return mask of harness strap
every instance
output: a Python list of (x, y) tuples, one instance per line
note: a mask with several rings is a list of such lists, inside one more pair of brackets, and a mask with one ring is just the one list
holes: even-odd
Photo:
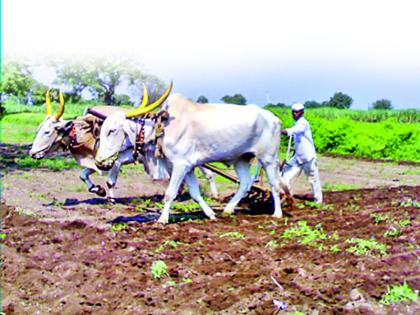
[(145, 121), (146, 120), (142, 119), (140, 121), (140, 126), (138, 134), (137, 134), (135, 143), (133, 147), (133, 154), (134, 160), (136, 163), (139, 156), (139, 155), (144, 153), (144, 147), (145, 143), (144, 138), (144, 129)]

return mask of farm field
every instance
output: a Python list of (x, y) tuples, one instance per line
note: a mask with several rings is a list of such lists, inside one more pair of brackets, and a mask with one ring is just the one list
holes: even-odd
[[(84, 313), (155, 314), (272, 314), (282, 307), (281, 314), (419, 314), (420, 302), (401, 302), (390, 305), (381, 304), (389, 286), (405, 283), (414, 290), (420, 290), (419, 253), (420, 164), (416, 163), (400, 164), (320, 156), (319, 163), (325, 202), (320, 208), (305, 199), (310, 187), (302, 176), (295, 182), (294, 191), (298, 198), (296, 208), (292, 209), (286, 204), (283, 210), (292, 216), (274, 220), (270, 215), (272, 208), (263, 204), (258, 210), (238, 209), (234, 216), (223, 217), (219, 214), (224, 204), (218, 201), (209, 201), (219, 213), (217, 222), (208, 221), (184, 192), (174, 207), (174, 224), (163, 226), (152, 222), (158, 215), (166, 183), (153, 183), (143, 172), (141, 167), (132, 166), (126, 167), (117, 184), (117, 202), (114, 206), (87, 192), (78, 176), (79, 168), (53, 171), (47, 167), (27, 168), (17, 165), (16, 160), (25, 157), (28, 147), (0, 145), (1, 165), (3, 169), (1, 205), (3, 242), (2, 253), (2, 290), (3, 308), (6, 314), (80, 314)], [(233, 192), (235, 184), (219, 180), (218, 187), (223, 198)], [(105, 177), (93, 176), (95, 182), (105, 186)], [(209, 193), (207, 185), (201, 178), (205, 193)]]

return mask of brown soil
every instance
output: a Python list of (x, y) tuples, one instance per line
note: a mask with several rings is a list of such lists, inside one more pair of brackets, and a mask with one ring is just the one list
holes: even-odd
[[(309, 314), (419, 314), (420, 302), (402, 302), (392, 306), (383, 306), (379, 301), (390, 285), (408, 283), (415, 291), (420, 289), (418, 257), (420, 253), (418, 204), (420, 200), (419, 169), (415, 167), (364, 162), (351, 163), (327, 157), (319, 159), (323, 183), (334, 185), (345, 183), (359, 189), (325, 192), (325, 203), (321, 208), (300, 199), (296, 209), (284, 208), (293, 216), (275, 220), (269, 215), (272, 210), (264, 206), (257, 210), (239, 209), (233, 217), (222, 217), (219, 213), (217, 222), (210, 222), (199, 212), (180, 212), (170, 217), (176, 222), (163, 227), (152, 220), (160, 213), (154, 206), (164, 191), (165, 185), (151, 182), (138, 167), (129, 167), (120, 178), (117, 192), (120, 197), (116, 205), (110, 205), (88, 193), (78, 179), (77, 170), (61, 171), (9, 169), (4, 176), (1, 211), (3, 232), (7, 236), (2, 242), (2, 303), (5, 314), (213, 314), (276, 314), (275, 302), (287, 305), (280, 315), (298, 311)], [(320, 224), (329, 238), (304, 245), (297, 238), (287, 239), (282, 237), (284, 231), (304, 219), (312, 227)], [(353, 245), (345, 241), (352, 238), (373, 239), (387, 245), (387, 255), (381, 256), (376, 250), (364, 255), (346, 252)], [(152, 276), (151, 266), (157, 260), (165, 261), (169, 273), (158, 280)], [(296, 193), (308, 193), (307, 183), (300, 177), (296, 183)], [(219, 186), (223, 194), (230, 194), (234, 185), (222, 182)], [(375, 223), (373, 215), (387, 215), (388, 219)], [(401, 233), (393, 237), (383, 234), (397, 228)], [(224, 206), (218, 202), (211, 202), (217, 210)], [(95, 181), (103, 184), (104, 178), (94, 177)], [(266, 246), (271, 241), (276, 241), (278, 246)], [(164, 241), (178, 241), (176, 247)], [(128, 223), (110, 225), (108, 221)], [(339, 247), (340, 251), (334, 252), (330, 249)], [(410, 224), (401, 224), (403, 219)]]

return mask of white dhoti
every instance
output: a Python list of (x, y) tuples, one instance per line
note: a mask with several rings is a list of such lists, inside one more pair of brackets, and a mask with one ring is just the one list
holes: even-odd
[(302, 170), (307, 178), (311, 186), (314, 197), (316, 203), (322, 203), (323, 200), (321, 183), (317, 163), (316, 158), (311, 159), (313, 160), (300, 164), (294, 159), (292, 161), (285, 165), (282, 171), (282, 176), (283, 180), (289, 189), (290, 191), (290, 184), (293, 178), (301, 174)]

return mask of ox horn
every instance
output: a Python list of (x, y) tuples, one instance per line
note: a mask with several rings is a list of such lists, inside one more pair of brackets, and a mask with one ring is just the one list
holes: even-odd
[(133, 118), (152, 111), (157, 108), (166, 100), (170, 93), (172, 89), (173, 85), (172, 81), (169, 86), (158, 100), (151, 104), (147, 106), (143, 107), (139, 107), (127, 113), (126, 116), (128, 118)]
[(46, 93), (46, 102), (45, 100), (46, 115), (48, 116), (52, 114), (52, 110), (50, 96), (50, 89), (48, 89)]
[(64, 112), (64, 97), (61, 91), (59, 93), (59, 108), (57, 112), (54, 117), (56, 119), (54, 120), (59, 120), (62, 116)]
[(143, 83), (142, 82), (143, 86), (143, 96), (141, 104), (136, 108), (142, 108), (146, 107), (149, 101), (148, 91), (146, 85)]

